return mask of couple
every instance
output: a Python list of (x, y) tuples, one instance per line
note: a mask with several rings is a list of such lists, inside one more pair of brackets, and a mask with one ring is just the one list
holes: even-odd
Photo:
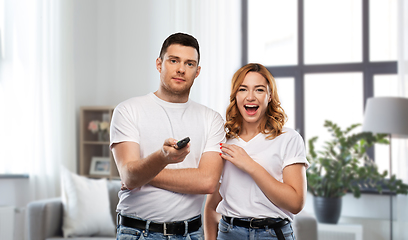
[[(251, 235), (258, 239), (294, 239), (291, 223), (293, 216), (303, 208), (306, 195), (306, 181), (305, 172), (308, 164), (305, 155), (304, 144), (300, 135), (295, 131), (284, 127), (286, 116), (280, 104), (274, 79), (265, 67), (259, 64), (248, 64), (237, 71), (232, 80), (232, 90), (225, 124), (220, 114), (204, 106), (189, 100), (189, 93), (194, 80), (200, 73), (200, 52), (197, 40), (188, 34), (176, 33), (168, 37), (164, 42), (159, 56), (156, 61), (156, 67), (160, 74), (160, 84), (158, 90), (145, 96), (132, 98), (119, 104), (114, 111), (111, 126), (111, 147), (123, 186), (119, 193), (117, 239), (203, 239), (203, 231), (207, 239), (230, 239), (246, 239)], [(190, 141), (185, 148), (176, 149), (177, 141), (189, 136)], [(206, 201), (203, 230), (200, 215), (205, 194), (209, 194)]]

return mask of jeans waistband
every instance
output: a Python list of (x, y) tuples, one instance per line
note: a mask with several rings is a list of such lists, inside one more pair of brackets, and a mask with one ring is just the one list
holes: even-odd
[(202, 225), (201, 220), (201, 215), (199, 215), (190, 219), (183, 221), (168, 222), (160, 223), (147, 220), (138, 219), (126, 216), (124, 216), (119, 213), (118, 216), (118, 225), (122, 225), (127, 227), (139, 229), (144, 229), (147, 231), (157, 232), (161, 233), (166, 236), (169, 235), (185, 235), (185, 234), (197, 231)]
[(222, 217), (224, 221), (225, 221), (234, 225), (247, 228), (261, 229), (266, 227), (274, 229), (277, 228), (281, 228), (291, 222), (287, 219), (283, 219), (279, 218), (278, 219), (274, 218), (260, 218), (262, 219), (257, 218), (253, 218), (245, 219), (228, 217), (223, 215)]

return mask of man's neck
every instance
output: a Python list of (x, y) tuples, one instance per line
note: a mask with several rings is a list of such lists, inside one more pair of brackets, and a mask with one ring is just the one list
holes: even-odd
[(169, 94), (164, 91), (160, 89), (153, 93), (159, 98), (167, 102), (176, 103), (186, 103), (188, 100), (189, 96), (188, 92), (187, 94), (175, 94), (173, 93)]

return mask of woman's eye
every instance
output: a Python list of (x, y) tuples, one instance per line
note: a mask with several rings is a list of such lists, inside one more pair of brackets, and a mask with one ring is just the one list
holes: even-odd
[(237, 91), (246, 91), (246, 89), (245, 88), (241, 88)]
[(257, 89), (256, 91), (260, 92), (264, 92), (266, 90), (262, 89)]

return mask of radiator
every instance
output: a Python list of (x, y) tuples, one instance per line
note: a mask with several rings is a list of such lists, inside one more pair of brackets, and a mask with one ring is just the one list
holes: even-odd
[(0, 206), (0, 240), (13, 240), (14, 222), (15, 211), (15, 207), (11, 206)]
[(321, 240), (363, 240), (363, 232), (362, 227), (361, 225), (347, 224), (318, 224), (318, 239)]

